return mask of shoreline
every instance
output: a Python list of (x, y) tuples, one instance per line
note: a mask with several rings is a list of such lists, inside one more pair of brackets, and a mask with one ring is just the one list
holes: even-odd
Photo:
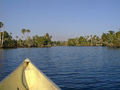
[[(56, 47), (58, 46), (43, 46), (39, 47), (35, 46), (17, 46), (15, 47), (0, 47), (0, 49), (4, 49), (13, 48), (45, 48)], [(120, 46), (101, 46), (102, 45), (99, 46), (104, 47), (115, 48), (120, 48)], [(73, 47), (100, 47), (98, 46), (100, 45), (95, 46), (94, 45), (92, 46), (72, 46)], [(67, 46), (67, 47), (71, 47), (71, 46)]]

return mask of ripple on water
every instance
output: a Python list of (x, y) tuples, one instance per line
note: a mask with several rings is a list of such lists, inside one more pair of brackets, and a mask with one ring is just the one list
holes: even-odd
[(106, 47), (54, 47), (50, 48), (26, 48), (10, 49), (6, 49), (1, 52), (0, 53), (0, 81), (6, 76), (10, 73), (16, 68), (27, 58), (31, 59), (32, 62), (54, 82), (64, 90), (119, 90), (120, 88), (120, 49), (110, 49)]

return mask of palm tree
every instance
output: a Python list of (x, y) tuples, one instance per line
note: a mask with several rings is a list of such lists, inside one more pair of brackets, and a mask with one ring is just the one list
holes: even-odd
[(89, 44), (88, 39), (89, 41), (89, 36), (87, 36), (87, 42), (86, 40), (87, 44), (88, 46)]
[(11, 35), (12, 35), (11, 31), (10, 34)]
[(22, 29), (21, 31), (25, 37), (25, 41), (26, 40), (26, 36), (25, 35), (26, 29)]
[(45, 36), (43, 37), (48, 38), (49, 38), (49, 34), (47, 32)]
[(17, 35), (16, 37), (17, 43), (18, 45), (18, 39), (17, 41), (18, 37)]
[(87, 42), (89, 38), (89, 37), (88, 35), (87, 38)]
[(98, 36), (94, 35), (93, 38), (94, 42), (93, 40), (94, 44), (95, 46), (96, 44), (96, 37)]
[(0, 42), (1, 40), (1, 28), (3, 27), (3, 23), (1, 21), (0, 24)]
[(113, 31), (109, 31), (108, 30), (109, 34), (113, 35), (115, 32)]
[(12, 37), (12, 33), (10, 32), (11, 37)]
[(91, 39), (91, 47), (92, 45), (92, 35), (90, 35)]
[(1, 28), (2, 28), (4, 24), (1, 22), (0, 23), (0, 38), (1, 48), (3, 44), (3, 41), (4, 29), (3, 30), (2, 39), (1, 36)]
[(18, 39), (18, 36), (16, 36), (16, 39)]
[(27, 34), (27, 39), (28, 39), (30, 31), (30, 29), (28, 29), (26, 30)]

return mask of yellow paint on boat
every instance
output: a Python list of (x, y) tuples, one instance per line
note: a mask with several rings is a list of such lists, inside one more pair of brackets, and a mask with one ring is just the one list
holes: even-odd
[(26, 59), (21, 65), (6, 78), (0, 83), (0, 90), (62, 90), (55, 84), (38, 69), (33, 65), (29, 59)]

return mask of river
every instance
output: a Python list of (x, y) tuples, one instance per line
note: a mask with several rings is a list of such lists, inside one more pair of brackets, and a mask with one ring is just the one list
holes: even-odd
[(0, 81), (3, 79), (15, 69), (27, 58), (29, 58), (36, 67), (37, 67), (45, 74), (63, 90), (119, 90), (120, 88), (120, 49), (117, 49), (105, 47), (98, 46), (100, 47), (94, 47), (89, 46), (85, 47), (86, 46), (77, 47), (57, 46), (59, 47), (41, 48), (28, 48), (0, 49)]

